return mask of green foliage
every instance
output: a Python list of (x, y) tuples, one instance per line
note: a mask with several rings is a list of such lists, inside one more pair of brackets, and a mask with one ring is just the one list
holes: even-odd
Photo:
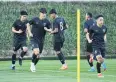
[[(1, 18), (0, 23), (0, 49), (3, 50), (11, 50), (12, 46), (12, 34), (11, 30), (12, 24), (18, 17), (19, 19), (19, 14), (20, 10), (27, 10), (29, 14), (29, 17), (27, 18), (31, 19), (34, 16), (39, 16), (39, 10), (42, 6), (43, 7), (47, 8), (48, 11), (48, 13), (51, 8), (55, 8), (58, 12), (59, 15), (65, 18), (65, 19), (69, 25), (69, 29), (67, 29), (65, 33), (66, 37), (66, 40), (64, 46), (64, 50), (66, 54), (72, 54), (72, 50), (76, 50), (76, 10), (79, 9), (81, 10), (81, 51), (82, 55), (85, 53), (82, 53), (86, 51), (84, 51), (85, 41), (85, 36), (83, 32), (83, 25), (85, 18), (85, 13), (88, 12), (92, 12), (94, 17), (99, 14), (103, 14), (104, 15), (105, 23), (108, 28), (107, 37), (108, 38), (107, 45), (107, 52), (110, 53), (115, 53), (116, 45), (115, 43), (116, 39), (115, 34), (116, 36), (115, 29), (116, 24), (115, 21), (115, 15), (116, 15), (115, 11), (116, 9), (115, 2), (61, 2), (63, 3), (59, 2), (58, 3), (54, 2), (35, 2), (31, 3), (13, 2), (0, 2), (0, 14)], [(52, 48), (52, 39), (51, 35), (48, 34), (46, 37), (46, 39), (44, 49), (49, 50), (53, 49)]]
[[(22, 10), (27, 10), (28, 14), (29, 14), (28, 18), (29, 20), (35, 16), (39, 16), (39, 10), (41, 7), (45, 7), (47, 9), (48, 13), (51, 8), (55, 8), (57, 11), (59, 15), (60, 16), (64, 17), (67, 22), (69, 25), (69, 29), (67, 29), (66, 33), (65, 31), (66, 38), (65, 45), (64, 43), (64, 48), (63, 50), (66, 55), (67, 55), (67, 52), (70, 56), (73, 52), (72, 51), (76, 49), (76, 23), (75, 23), (76, 21), (75, 14), (73, 14), (70, 12), (72, 11), (67, 8), (70, 6), (66, 6), (70, 3), (59, 3), (43, 2), (37, 2), (30, 3), (14, 2), (0, 2), (0, 14), (1, 18), (0, 23), (0, 49), (1, 51), (0, 51), (2, 55), (6, 54), (2, 52), (4, 50), (12, 50), (12, 39), (13, 33), (11, 32), (11, 28), (14, 21), (20, 17), (19, 13), (21, 9)], [(52, 35), (49, 35), (48, 32), (46, 37), (44, 49), (48, 51), (53, 49), (52, 39)], [(49, 13), (48, 16), (49, 18)], [(29, 44), (29, 41), (28, 42)], [(29, 47), (30, 49), (30, 46)]]

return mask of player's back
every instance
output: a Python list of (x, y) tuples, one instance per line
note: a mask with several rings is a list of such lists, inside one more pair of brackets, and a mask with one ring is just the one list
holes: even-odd
[(56, 33), (54, 33), (54, 40), (58, 42), (63, 41), (64, 41), (64, 31), (66, 28), (66, 24), (64, 18), (60, 17), (58, 17), (54, 20), (53, 25), (53, 31), (56, 27), (58, 30), (58, 32)]
[(57, 27), (58, 28), (58, 32), (61, 32), (66, 29), (66, 25), (65, 21), (63, 17), (58, 17), (54, 20), (53, 25), (53, 27)]

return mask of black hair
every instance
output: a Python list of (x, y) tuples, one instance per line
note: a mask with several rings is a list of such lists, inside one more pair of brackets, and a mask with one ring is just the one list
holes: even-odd
[(56, 10), (55, 9), (51, 9), (49, 13), (50, 14), (57, 14)]
[(46, 8), (41, 8), (40, 11), (42, 13), (47, 13), (47, 12)]
[(102, 15), (97, 15), (95, 18), (96, 20), (101, 17), (105, 17)]
[(92, 17), (92, 13), (88, 12), (87, 14), (91, 19)]
[(28, 15), (28, 13), (26, 11), (22, 10), (21, 12), (20, 10), (20, 15)]

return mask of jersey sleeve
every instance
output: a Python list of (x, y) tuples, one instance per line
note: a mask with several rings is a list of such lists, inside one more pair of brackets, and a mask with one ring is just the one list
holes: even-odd
[(84, 30), (85, 28), (88, 29), (89, 27), (87, 23), (86, 21), (84, 24)]
[(66, 22), (63, 18), (64, 23), (63, 28), (64, 26), (63, 30), (67, 29), (66, 24)]
[(91, 26), (88, 32), (89, 34), (93, 34), (94, 32), (93, 28), (95, 27)]
[(25, 24), (28, 24), (29, 22), (30, 21), (26, 20)]
[(35, 24), (34, 23), (34, 19), (31, 19), (28, 23), (31, 25)]
[(12, 26), (12, 27), (16, 28), (17, 22), (18, 21), (15, 21)]
[(46, 26), (49, 30), (51, 28), (51, 24), (49, 20), (47, 20), (47, 25)]
[(107, 26), (106, 28), (105, 35), (107, 32)]

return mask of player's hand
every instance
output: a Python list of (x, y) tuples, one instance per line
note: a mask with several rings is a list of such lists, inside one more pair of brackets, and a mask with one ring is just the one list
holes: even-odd
[(51, 31), (50, 34), (53, 34), (55, 32)]
[(19, 34), (23, 32), (21, 29), (18, 31), (16, 32), (19, 33)]
[(31, 33), (28, 35), (31, 37), (33, 37), (33, 34)]
[(92, 40), (88, 40), (88, 43), (92, 43)]
[(51, 33), (52, 29), (50, 29), (52, 28), (48, 29), (49, 30), (47, 31)]

